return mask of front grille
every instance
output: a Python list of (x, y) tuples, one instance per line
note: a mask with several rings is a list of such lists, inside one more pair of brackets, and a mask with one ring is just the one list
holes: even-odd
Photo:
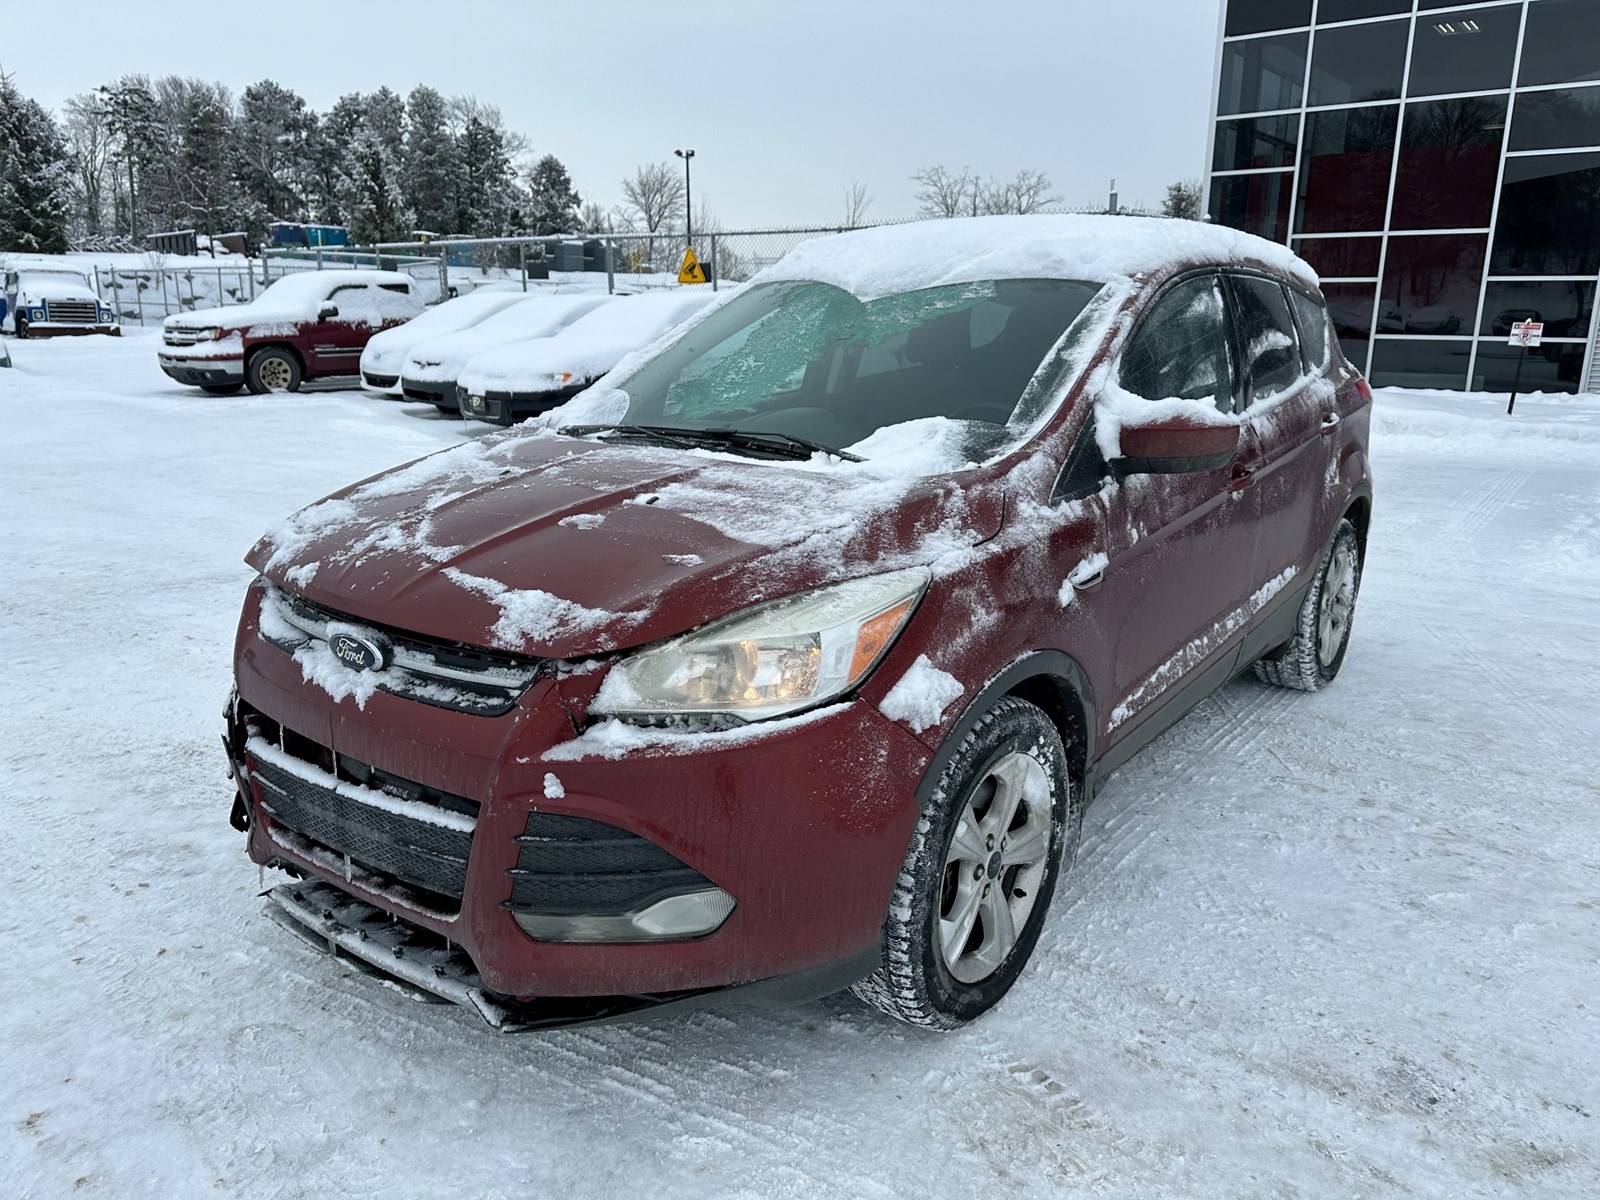
[(179, 328), (169, 328), (164, 331), (163, 339), (165, 345), (173, 347), (186, 347), (196, 345), (200, 339), (198, 330)]
[(382, 670), (371, 672), (380, 690), (441, 708), (487, 716), (504, 715), (536, 680), (552, 671), (548, 661), (495, 652), (376, 625), (313, 603), (268, 583), (264, 585), (261, 631), (264, 640), (292, 654), (305, 650), (327, 652), (327, 639), (338, 630), (381, 640), (392, 646), (392, 662)]
[(653, 842), (615, 826), (588, 819), (530, 811), (524, 833), (516, 838), (520, 848), (517, 866), (507, 872), (514, 882), (508, 907), (551, 914), (613, 915), (641, 911), (663, 897), (705, 890), (714, 886), (707, 878)]
[[(478, 803), (382, 772), (280, 729), (278, 737), (288, 750), (255, 735), (246, 740), (253, 781), (259, 785), (261, 806), (273, 822), (369, 872), (375, 872), (428, 893), (429, 907), (459, 907), (478, 813)], [(334, 773), (289, 751), (298, 750), (337, 765)]]
[(45, 300), (46, 320), (52, 323), (65, 323), (94, 325), (97, 319), (98, 309), (96, 302), (88, 300)]

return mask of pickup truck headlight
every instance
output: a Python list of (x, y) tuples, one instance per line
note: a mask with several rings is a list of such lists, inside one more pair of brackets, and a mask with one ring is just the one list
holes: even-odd
[(932, 577), (927, 569), (914, 569), (867, 577), (768, 602), (624, 659), (608, 674), (591, 707), (595, 713), (638, 720), (684, 715), (720, 715), (751, 721), (791, 714), (823, 703), (853, 689), (873, 668), (905, 626)]

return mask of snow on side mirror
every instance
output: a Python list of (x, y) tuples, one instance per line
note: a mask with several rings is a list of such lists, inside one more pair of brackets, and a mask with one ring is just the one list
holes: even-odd
[(331, 302), (326, 302), (320, 306), (318, 313), (318, 320), (327, 320), (335, 318), (339, 316), (339, 307)]
[(1121, 457), (1112, 460), (1110, 465), (1118, 481), (1135, 474), (1184, 474), (1214, 470), (1228, 465), (1237, 452), (1242, 430), (1236, 423), (1207, 423), (1178, 415), (1140, 425), (1124, 425), (1120, 433)]

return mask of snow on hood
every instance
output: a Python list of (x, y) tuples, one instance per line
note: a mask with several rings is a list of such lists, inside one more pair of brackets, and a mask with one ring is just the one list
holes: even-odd
[(433, 636), (547, 657), (576, 658), (637, 645), (685, 631), (756, 602), (857, 576), (956, 557), (997, 533), (1004, 504), (998, 485), (947, 476), (963, 466), (963, 423), (939, 418), (880, 431), (857, 448), (879, 456), (859, 464), (818, 457), (806, 462), (766, 462), (707, 452), (613, 446), (527, 429), (467, 443), (375, 477), (302, 510), (264, 537), (247, 557), (250, 564), (281, 586), (341, 612)]
[(503, 392), (519, 393), (543, 391), (567, 382), (560, 377), (568, 374), (574, 382), (593, 379), (611, 370), (629, 352), (649, 345), (707, 306), (716, 294), (704, 287), (685, 287), (673, 291), (618, 298), (579, 318), (552, 336), (505, 347), (477, 355), (464, 366), (459, 379), (460, 386), (472, 393)]
[(1197, 261), (1258, 260), (1314, 286), (1319, 282), (1311, 268), (1286, 247), (1222, 226), (1192, 221), (1118, 216), (1064, 215), (1026, 215), (933, 220), (849, 232), (804, 242), (752, 281), (813, 280), (838, 286), (865, 300), (901, 292), (962, 283), (1011, 278), (1047, 278), (1107, 282)]
[(308, 270), (285, 276), (270, 285), (248, 304), (197, 310), (168, 317), (164, 322), (164, 328), (196, 329), (218, 327), (240, 328), (258, 325), (301, 322), (315, 319), (318, 308), (335, 287), (357, 284), (413, 283), (410, 276), (397, 272), (370, 270)]
[(528, 298), (527, 294), (516, 288), (495, 286), (478, 289), (429, 309), (402, 325), (379, 332), (369, 339), (361, 359), (362, 368), (370, 372), (397, 374), (407, 352), (422, 341), (472, 327), (501, 311)]
[(610, 295), (592, 293), (567, 295), (531, 295), (463, 330), (429, 338), (413, 346), (407, 354), (401, 373), (407, 380), (455, 382), (467, 362), (476, 355), (511, 344), (549, 336), (594, 309), (612, 300)]
[(28, 301), (53, 300), (93, 300), (99, 303), (97, 293), (83, 278), (71, 274), (37, 273), (23, 271), (19, 280), (19, 296)]

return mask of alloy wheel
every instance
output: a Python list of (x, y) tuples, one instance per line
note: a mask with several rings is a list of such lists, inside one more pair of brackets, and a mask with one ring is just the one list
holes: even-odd
[(1330, 666), (1338, 656), (1348, 632), (1355, 599), (1356, 568), (1353, 549), (1342, 540), (1337, 546), (1328, 566), (1322, 590), (1318, 620), (1318, 658), (1323, 667)]
[(1051, 843), (1051, 789), (1045, 767), (1029, 753), (1013, 752), (997, 760), (980, 778), (963, 805), (945, 858), (937, 934), (944, 964), (956, 981), (976, 984), (994, 974), (1005, 961), (1034, 907)]
[(261, 364), (258, 373), (259, 381), (267, 391), (274, 392), (288, 391), (293, 381), (293, 374), (290, 364), (282, 358), (274, 357), (268, 359)]

